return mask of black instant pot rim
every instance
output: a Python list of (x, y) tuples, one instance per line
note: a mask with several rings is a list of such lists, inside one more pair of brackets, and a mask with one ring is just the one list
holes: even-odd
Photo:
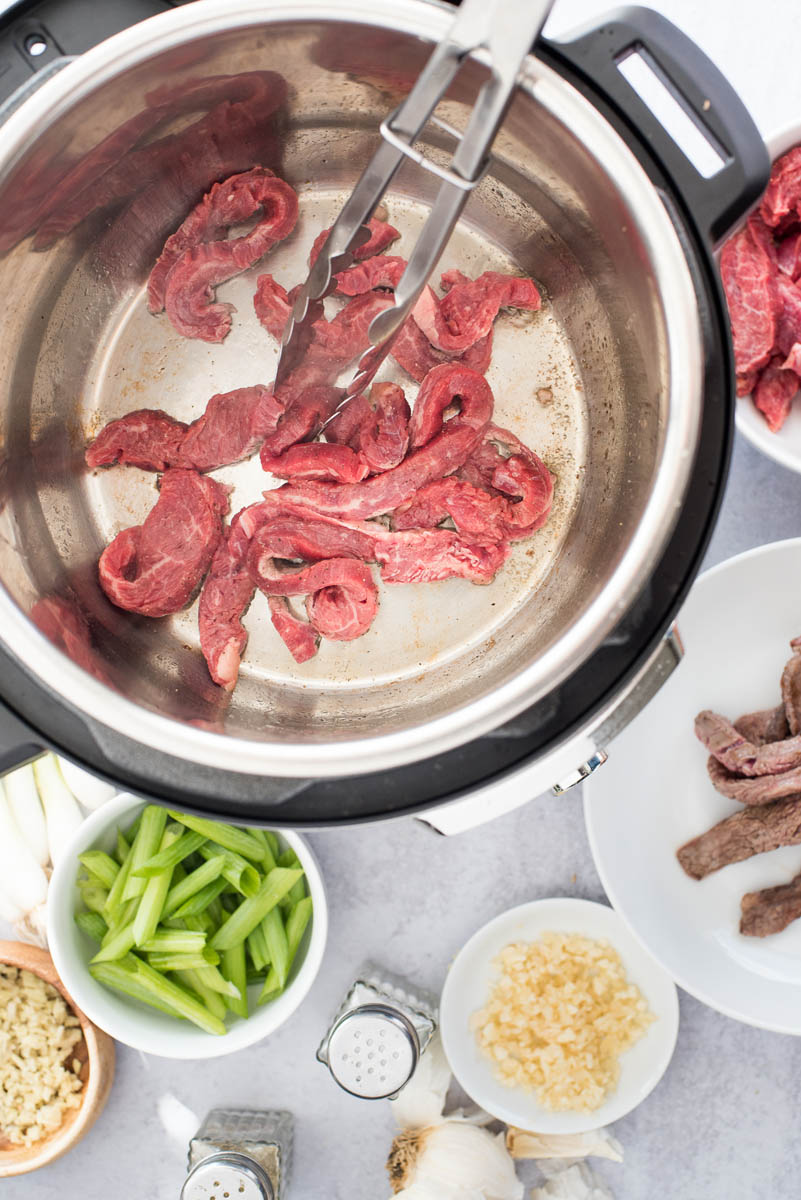
[(554, 692), (497, 731), (439, 755), (379, 773), (313, 781), (258, 776), (213, 768), (165, 755), (98, 724), (49, 688), (0, 644), (0, 694), (10, 710), (0, 721), (0, 736), (16, 741), (16, 749), (0, 757), (0, 770), (31, 755), (40, 741), (125, 790), (190, 810), (247, 823), (267, 822), (277, 827), (318, 828), (419, 814), (518, 771), (528, 761), (542, 758), (589, 726), (642, 668), (668, 630), (695, 577), (714, 528), (727, 476), (733, 437), (734, 368), (725, 302), (710, 248), (682, 196), (639, 132), (580, 74), (559, 47), (541, 41), (537, 52), (549, 65), (592, 101), (627, 143), (667, 201), (685, 243), (701, 305), (707, 310), (702, 427), (688, 494), (674, 532), (651, 578), (651, 597), (638, 599), (600, 648)]

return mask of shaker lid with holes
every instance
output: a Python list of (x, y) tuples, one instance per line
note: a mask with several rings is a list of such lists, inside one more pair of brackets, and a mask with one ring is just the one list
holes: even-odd
[(350, 1094), (366, 1099), (381, 1099), (393, 1096), (402, 1089), (415, 1071), (420, 1054), (420, 1044), (415, 1026), (401, 1011), (388, 1005), (368, 1003), (349, 1010), (336, 1022), (329, 1037), (327, 1050), (329, 1070), (337, 1083)]
[(181, 1193), (181, 1200), (275, 1200), (275, 1193), (269, 1177), (260, 1165), (247, 1155), (233, 1152), (220, 1152), (206, 1158), (196, 1165), (185, 1180)]

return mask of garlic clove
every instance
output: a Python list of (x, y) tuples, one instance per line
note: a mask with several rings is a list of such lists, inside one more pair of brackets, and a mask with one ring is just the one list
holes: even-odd
[(591, 1156), (609, 1159), (616, 1162), (623, 1162), (623, 1148), (607, 1128), (576, 1134), (538, 1134), (510, 1126), (506, 1135), (506, 1145), (513, 1159), (579, 1159)]

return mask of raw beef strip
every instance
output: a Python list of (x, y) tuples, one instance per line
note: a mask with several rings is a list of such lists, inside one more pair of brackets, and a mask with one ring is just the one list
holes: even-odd
[(541, 307), (541, 296), (531, 279), (487, 271), (473, 281), (460, 274), (456, 280), (450, 272), (444, 278), (453, 282), (450, 291), (439, 301), (429, 287), (424, 291), (414, 309), (414, 319), (434, 347), (448, 353), (461, 353), (490, 332), (494, 321), (503, 306), (536, 311)]
[(703, 834), (682, 846), (677, 853), (678, 861), (689, 876), (699, 880), (726, 866), (781, 847), (801, 843), (801, 795), (795, 795), (763, 807), (744, 809), (728, 817)]
[(737, 396), (746, 396), (752, 392), (756, 384), (759, 377), (759, 371), (755, 371), (746, 375), (737, 375), (737, 379), (736, 392)]
[(783, 710), (790, 734), (795, 736), (801, 733), (801, 652), (796, 651), (785, 666), (781, 679), (781, 692), (783, 700)]
[(718, 761), (730, 771), (750, 777), (782, 773), (801, 766), (801, 735), (757, 747), (742, 737), (731, 722), (724, 717), (709, 710), (703, 710), (695, 719), (695, 734)]
[(141, 526), (125, 529), (104, 549), (99, 562), (100, 584), (110, 600), (120, 608), (154, 617), (169, 615), (185, 607), (196, 591), (211, 562), (222, 533), (222, 518), (228, 508), (227, 488), (192, 470), (170, 469), (161, 478), (159, 499)]
[(801, 341), (801, 289), (784, 274), (780, 272), (775, 276), (775, 282), (779, 304), (777, 325), (775, 337), (775, 349), (785, 356), (790, 353), (794, 344)]
[(202, 243), (223, 239), (230, 226), (240, 224), (253, 216), (259, 208), (265, 208), (261, 224), (268, 221), (273, 242), (280, 240), (292, 231), (297, 219), (297, 197), (293, 189), (267, 168), (257, 167), (247, 172), (236, 174), (221, 183), (215, 183), (185, 219), (177, 231), (168, 238), (148, 280), (148, 308), (154, 314), (164, 309), (167, 277), (172, 269), (184, 253)]
[(778, 248), (775, 241), (775, 230), (766, 224), (760, 213), (757, 211), (748, 217), (747, 226), (755, 242), (764, 250), (774, 267), (779, 267), (779, 257)]
[(346, 483), (356, 483), (366, 478), (369, 473), (369, 467), (363, 456), (348, 446), (319, 442), (303, 442), (292, 446), (281, 454), (272, 456), (262, 453), (261, 464), (264, 469), (280, 478), (295, 480), (325, 480)]
[(238, 462), (251, 456), (259, 447), (267, 435), (275, 430), (284, 409), (268, 387), (257, 385), (238, 389), (213, 396), (209, 401), (204, 414), (190, 425), (180, 447), (177, 465), (205, 472)]
[[(787, 369), (787, 362), (795, 359), (788, 359), (784, 363), (780, 357), (773, 359), (762, 371), (753, 390), (753, 400), (757, 408), (764, 416), (771, 432), (778, 432), (784, 424), (792, 406), (792, 402), (799, 389), (799, 379), (793, 369)], [(801, 351), (801, 343), (797, 343), (799, 351)]]
[(801, 767), (797, 767), (778, 773), (747, 777), (731, 771), (711, 755), (707, 762), (707, 769), (710, 779), (717, 791), (731, 799), (750, 806), (760, 806), (801, 791)]
[(361, 455), (372, 473), (383, 472), (396, 466), (404, 459), (409, 443), (409, 423), (411, 412), (402, 389), (394, 383), (380, 382), (373, 384), (369, 394), (362, 393), (353, 399), (326, 427), (327, 441), (349, 446)]
[(788, 215), (797, 213), (801, 194), (801, 147), (795, 147), (775, 161), (772, 168), (769, 182), (760, 206), (760, 213), (767, 224), (773, 227), (780, 226)]
[(177, 111), (189, 112), (209, 108), (222, 102), (244, 104), (263, 118), (269, 117), (286, 100), (288, 88), (285, 78), (276, 72), (264, 70), (255, 70), (234, 75), (217, 75), (185, 80), (177, 84), (166, 84), (150, 91), (146, 96), (147, 105), (156, 108), (169, 107), (173, 113)]
[(747, 936), (765, 937), (780, 932), (801, 916), (801, 872), (786, 884), (744, 894), (741, 901), (741, 911), (740, 934)]
[(62, 597), (50, 596), (36, 601), (30, 610), (30, 618), (38, 628), (57, 648), (94, 677), (104, 682), (109, 682), (107, 674), (93, 645), (88, 624), (77, 603)]
[(292, 308), (292, 299), (284, 287), (269, 274), (261, 274), (257, 280), (257, 287), (253, 300), (255, 312), (261, 324), (280, 342)]
[(779, 244), (777, 250), (777, 260), (779, 268), (795, 282), (801, 274), (801, 233), (795, 233), (783, 239)]
[(320, 636), (316, 629), (307, 621), (300, 618), (292, 611), (288, 599), (282, 596), (269, 596), (268, 600), (272, 623), (297, 663), (302, 663), (315, 656), (319, 648)]
[(738, 732), (746, 739), (760, 745), (781, 740), (787, 737), (788, 727), (784, 704), (780, 704), (776, 708), (758, 711), (741, 716), (734, 724)]
[(253, 598), (255, 587), (242, 552), (249, 544), (238, 535), (238, 515), (219, 542), (199, 599), (198, 618), (201, 648), (213, 681), (229, 691), (233, 689), (237, 680), (241, 658), (247, 642), (248, 635), (242, 624), (242, 618)]
[[(796, 377), (801, 376), (801, 342), (795, 342), (784, 360), (780, 358), (775, 360), (782, 371), (794, 374)], [(763, 373), (770, 371), (770, 363)]]
[(737, 373), (744, 375), (768, 363), (776, 336), (778, 307), (777, 290), (772, 263), (764, 248), (757, 243), (749, 229), (745, 228), (734, 235), (724, 245), (720, 262), (721, 274), (727, 299), (731, 323)]
[[(310, 482), (290, 485), (285, 489), (285, 499), (307, 504), (319, 512), (348, 519), (369, 517), (389, 512), (408, 499), (424, 484), (453, 472), (461, 466), (482, 438), (489, 424), (493, 407), (493, 395), (485, 379), (473, 371), (454, 364), (443, 364), (429, 372), (420, 389), (410, 423), (410, 454), (396, 467), (354, 485)], [(446, 421), (445, 413), (454, 404), (458, 405), (459, 413)]]
[(422, 383), (427, 374), (435, 367), (447, 362), (457, 362), (483, 375), (487, 370), (491, 360), (493, 336), (492, 331), (472, 345), (461, 355), (447, 354), (433, 347), (426, 336), (413, 319), (409, 318), (401, 328), (392, 346), (391, 355), (400, 366), (417, 381)]
[[(383, 253), (385, 249), (401, 236), (399, 231), (385, 221), (373, 217), (367, 223), (370, 234), (369, 239), (356, 248), (353, 252), (355, 260), (361, 260)], [(330, 232), (329, 228), (323, 230), (315, 239), (309, 255), (309, 265), (313, 266)]]
[(408, 264), (408, 260), (402, 256), (377, 255), (336, 274), (337, 293), (351, 297), (376, 289), (395, 290)]
[(181, 445), (189, 427), (184, 423), (176, 420), (159, 410), (141, 409), (130, 413), (107, 424), (86, 450), (85, 459), (88, 466), (93, 469), (117, 463), (139, 467), (146, 470), (163, 471), (177, 463)]
[[(302, 368), (295, 376), (290, 376), (286, 383), (279, 386), (277, 394), (279, 401), (284, 407), (284, 411), (274, 431), (268, 435), (263, 444), (261, 454), (263, 464), (272, 461), (296, 443), (315, 436), (323, 423), (332, 413), (341, 399), (343, 391), (327, 384), (314, 382), (314, 372)], [(304, 377), (310, 377), (312, 382), (304, 383)]]

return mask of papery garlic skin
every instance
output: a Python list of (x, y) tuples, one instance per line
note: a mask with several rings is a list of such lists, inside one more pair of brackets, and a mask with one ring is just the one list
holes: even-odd
[(576, 1160), (591, 1156), (605, 1158), (618, 1162), (623, 1162), (623, 1148), (607, 1128), (575, 1134), (542, 1134), (525, 1131), (510, 1125), (506, 1135), (506, 1144), (512, 1159), (555, 1159)]
[(531, 1200), (614, 1200), (614, 1195), (604, 1182), (585, 1162), (571, 1166), (550, 1178), (541, 1188), (535, 1188), (531, 1194)]
[(420, 1060), (412, 1077), (391, 1105), (397, 1125), (403, 1129), (421, 1128), (441, 1122), (447, 1093), (451, 1083), (452, 1075), (442, 1047), (440, 1035), (437, 1031), (432, 1037)]
[(438, 1124), (399, 1135), (393, 1144), (388, 1165), (390, 1175), (402, 1190), (399, 1194), (406, 1196), (412, 1188), (423, 1188), (429, 1200), (444, 1200), (450, 1188), (454, 1200), (472, 1200), (476, 1195), (482, 1200), (522, 1200), (524, 1190), (522, 1182), (517, 1178), (513, 1161), (507, 1151), (502, 1134), (495, 1137), (482, 1128), (463, 1120), (446, 1120)]

